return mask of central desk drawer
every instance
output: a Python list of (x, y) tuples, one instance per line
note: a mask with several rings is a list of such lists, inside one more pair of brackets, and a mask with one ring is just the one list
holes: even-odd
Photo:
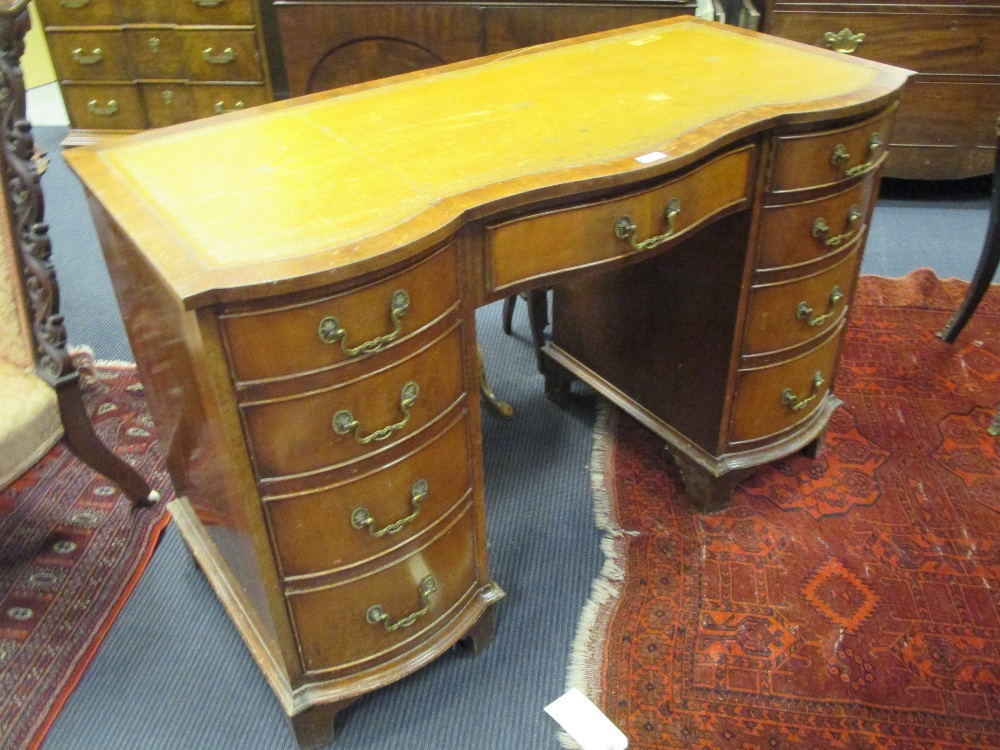
[[(546, 212), (487, 227), (488, 261), (492, 275), (491, 289), (496, 290), (537, 277), (650, 251), (634, 249), (632, 241), (642, 243), (654, 237), (669, 239), (679, 237), (721, 211), (747, 201), (753, 154), (753, 147), (745, 147), (704, 164), (685, 175), (643, 192), (587, 205)], [(630, 238), (616, 236), (616, 225), (626, 216), (635, 228)]]
[(373, 573), (335, 585), (285, 592), (304, 668), (307, 672), (359, 668), (369, 662), (391, 657), (391, 652), (434, 625), (473, 589), (477, 579), (476, 536), (472, 512), (467, 508), (456, 522), (431, 542), (395, 563)]
[(464, 394), (461, 325), (407, 358), (365, 377), (304, 393), (245, 403), (240, 406), (259, 480), (309, 473), (340, 465), (396, 444), (417, 432), (438, 417)]
[(452, 424), (446, 431), (401, 460), (370, 474), (325, 489), (265, 501), (264, 505), (282, 578), (289, 578), (337, 572), (395, 550), (434, 524), (466, 496), (472, 483), (469, 450), (468, 414)]

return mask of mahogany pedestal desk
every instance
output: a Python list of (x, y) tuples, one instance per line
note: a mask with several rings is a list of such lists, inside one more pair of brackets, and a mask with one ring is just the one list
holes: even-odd
[(493, 637), (492, 605), (503, 596), (487, 569), (474, 308), (529, 288), (554, 286), (553, 336), (545, 351), (547, 389), (556, 394), (579, 377), (659, 434), (681, 467), (689, 499), (701, 509), (719, 508), (746, 469), (817, 444), (837, 400), (831, 388), (893, 114), (907, 71), (685, 17), (638, 26), (293, 100), (72, 151), (66, 156), (85, 186), (176, 490), (173, 517), (278, 697), (302, 745), (322, 744), (332, 737), (334, 715), (352, 699), (411, 673), (464, 638), (480, 649)]

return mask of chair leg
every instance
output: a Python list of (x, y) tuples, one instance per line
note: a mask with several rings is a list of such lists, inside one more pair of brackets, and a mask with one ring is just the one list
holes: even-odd
[(945, 341), (952, 344), (973, 314), (989, 287), (1000, 263), (1000, 119), (997, 124), (997, 141), (990, 216), (982, 253), (975, 274), (965, 298), (949, 322), (937, 335)]
[(512, 335), (512, 321), (515, 307), (517, 300), (517, 295), (511, 295), (504, 300), (502, 311), (502, 328), (504, 333), (508, 335)]
[(534, 289), (529, 292), (528, 307), (529, 325), (536, 354), (536, 362), (539, 373), (543, 373), (543, 356), (541, 350), (545, 343), (544, 330), (549, 326), (548, 311), (547, 289)]
[(160, 498), (160, 493), (150, 487), (132, 467), (106, 447), (97, 436), (82, 401), (78, 375), (61, 378), (55, 386), (58, 404), (66, 438), (72, 452), (86, 464), (118, 485), (136, 507), (146, 507), (154, 505)]

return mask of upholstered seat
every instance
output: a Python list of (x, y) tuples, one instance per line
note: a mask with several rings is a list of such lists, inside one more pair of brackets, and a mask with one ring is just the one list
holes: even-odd
[(63, 434), (56, 394), (53, 388), (32, 372), (0, 359), (0, 413), (4, 416), (0, 424), (0, 488), (6, 487), (39, 460)]

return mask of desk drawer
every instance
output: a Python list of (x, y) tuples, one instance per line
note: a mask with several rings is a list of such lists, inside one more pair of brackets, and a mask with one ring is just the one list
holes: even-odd
[(232, 370), (238, 382), (265, 379), (319, 370), (352, 361), (369, 353), (389, 349), (420, 331), (455, 305), (459, 298), (456, 247), (452, 243), (429, 259), (405, 271), (365, 287), (338, 295), (262, 310), (258, 308), (222, 315), (222, 326)]
[(134, 78), (130, 69), (125, 35), (121, 30), (48, 31), (47, 40), (56, 74), (61, 81), (130, 81)]
[(471, 486), (468, 415), (464, 415), (443, 433), (405, 458), (371, 474), (322, 490), (266, 501), (264, 505), (282, 577), (287, 578), (339, 571), (396, 549), (431, 526), (465, 497)]
[(476, 537), (472, 513), (468, 506), (457, 521), (428, 544), (393, 564), (370, 574), (338, 584), (306, 590), (286, 591), (286, 597), (304, 668), (308, 672), (361, 667), (367, 662), (382, 660), (392, 655), (388, 653), (432, 627), (473, 589), (477, 582)]
[(199, 81), (262, 81), (263, 75), (256, 43), (256, 36), (254, 30), (212, 29), (208, 30), (183, 28), (176, 32), (182, 37), (184, 62), (188, 79)]
[(730, 445), (763, 438), (788, 429), (808, 418), (829, 391), (830, 382), (836, 362), (843, 323), (834, 327), (829, 335), (813, 349), (793, 359), (771, 366), (739, 371), (730, 438)]
[(309, 473), (351, 461), (404, 440), (438, 417), (464, 394), (460, 331), (459, 325), (411, 356), (364, 378), (288, 397), (245, 403), (241, 407), (258, 477), (262, 479)]
[[(492, 273), (492, 289), (498, 290), (513, 284), (559, 271), (582, 267), (651, 250), (635, 250), (628, 239), (616, 237), (616, 224), (626, 216), (636, 228), (632, 239), (641, 242), (655, 236), (680, 237), (715, 214), (747, 200), (753, 155), (753, 147), (747, 147), (715, 159), (683, 176), (643, 192), (588, 205), (552, 211), (487, 227), (488, 260)], [(673, 206), (678, 208), (671, 223), (666, 216)]]
[[(252, 25), (254, 21), (254, 15), (251, 0), (183, 0), (182, 2), (169, 4), (167, 13), (175, 23), (197, 25)], [(159, 4), (162, 0), (153, 0), (154, 5)]]
[(66, 2), (66, 0), (35, 0), (41, 19), (46, 26), (79, 26), (112, 25), (124, 22), (125, 3), (120, 0), (79, 0), (75, 2)]
[(742, 352), (748, 355), (777, 351), (802, 344), (821, 335), (839, 322), (845, 313), (856, 278), (857, 254), (856, 248), (831, 267), (807, 277), (752, 287), (749, 305), (747, 329)]
[(147, 127), (142, 94), (139, 87), (133, 84), (61, 84), (61, 90), (70, 119), (75, 128), (118, 130), (139, 130)]
[(844, 247), (863, 236), (871, 202), (873, 181), (865, 180), (839, 193), (810, 201), (766, 207), (762, 210), (757, 270), (765, 270), (796, 266), (817, 262), (843, 251)]
[(873, 171), (885, 156), (892, 123), (892, 112), (885, 112), (877, 117), (844, 128), (815, 133), (783, 135), (777, 138), (770, 189), (775, 193), (835, 184)]
[(910, 13), (843, 13), (774, 11), (770, 19), (770, 32), (782, 37), (816, 46), (847, 51), (856, 56), (910, 69), (920, 73), (1000, 75), (1000, 58), (994, 44), (1000, 36), (1000, 16), (994, 10), (992, 14), (959, 12), (960, 6), (937, 5), (937, 10), (947, 8), (946, 12), (920, 12), (919, 6), (913, 5)]

